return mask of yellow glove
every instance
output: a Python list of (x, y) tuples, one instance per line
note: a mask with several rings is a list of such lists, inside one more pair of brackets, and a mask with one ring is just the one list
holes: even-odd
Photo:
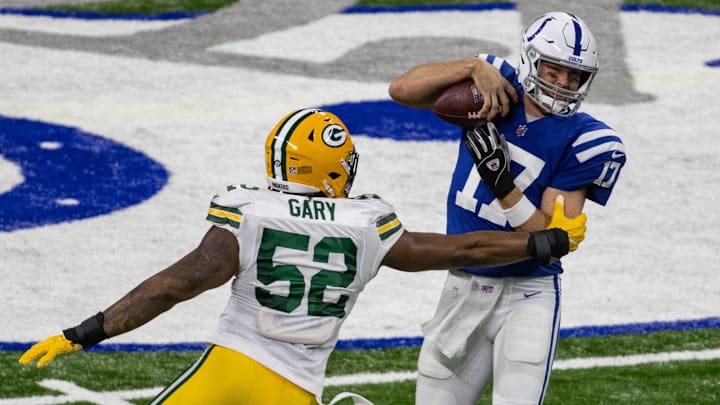
[(59, 354), (82, 350), (82, 346), (67, 339), (62, 335), (56, 335), (39, 342), (26, 351), (19, 359), (19, 363), (25, 365), (30, 363), (37, 358), (42, 356), (37, 362), (37, 367), (42, 367), (46, 364), (51, 361)]
[(560, 228), (568, 233), (569, 241), (569, 251), (575, 251), (580, 243), (584, 240), (586, 229), (586, 221), (587, 217), (584, 213), (574, 218), (569, 218), (565, 216), (564, 205), (564, 196), (558, 195), (556, 198), (554, 205), (553, 215), (547, 229), (556, 228)]

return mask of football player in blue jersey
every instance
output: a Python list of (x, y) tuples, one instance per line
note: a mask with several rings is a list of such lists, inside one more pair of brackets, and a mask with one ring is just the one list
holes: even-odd
[[(500, 265), (530, 259), (547, 264), (562, 256), (584, 239), (585, 216), (569, 219), (564, 214), (561, 200), (556, 203), (551, 229), (525, 233), (475, 231), (462, 236), (415, 232), (405, 229), (389, 203), (375, 195), (349, 196), (357, 168), (358, 154), (346, 126), (335, 114), (315, 109), (302, 109), (284, 116), (266, 138), (265, 151), (268, 188), (234, 184), (212, 198), (206, 217), (211, 226), (197, 248), (170, 266), (145, 280), (106, 310), (31, 347), (19, 360), (22, 365), (36, 361), (40, 368), (62, 353), (87, 349), (104, 340), (138, 328), (175, 305), (232, 280), (230, 297), (202, 357), (157, 396), (152, 404), (321, 405), (326, 364), (338, 338), (339, 330), (366, 284), (374, 278), (382, 265), (404, 271), (415, 271), (461, 267), (469, 265)], [(330, 404), (349, 397), (357, 404), (368, 404), (366, 399), (351, 393), (340, 393)]]
[[(472, 78), (484, 100), (481, 113), (488, 123), (475, 128), (464, 128), (447, 200), (447, 232), (453, 234), (475, 230), (503, 230), (530, 231), (545, 228), (549, 222), (553, 203), (558, 195), (564, 196), (566, 214), (570, 217), (581, 215), (586, 199), (601, 205), (606, 204), (626, 160), (624, 145), (613, 128), (589, 115), (578, 111), (598, 70), (598, 58), (595, 38), (585, 23), (575, 15), (563, 12), (549, 12), (530, 24), (522, 36), (519, 65), (515, 66), (497, 56), (485, 54), (453, 61), (432, 62), (416, 66), (392, 80), (388, 92), (396, 102), (410, 107), (429, 109), (443, 89), (455, 83)], [(559, 335), (562, 266), (560, 261), (545, 265), (526, 261), (505, 266), (469, 267), (450, 271), (434, 317), (423, 325), (424, 341), (419, 358), (416, 405), (474, 405), (491, 379), (493, 383), (493, 404), (541, 404), (547, 387)]]

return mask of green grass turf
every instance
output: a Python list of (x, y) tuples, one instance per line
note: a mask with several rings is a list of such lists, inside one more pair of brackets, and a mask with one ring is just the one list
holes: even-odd
[[(146, 0), (142, 1), (134, 0), (114, 0), (116, 1), (93, 2), (81, 4), (64, 4), (42, 7), (48, 10), (76, 12), (95, 12), (100, 13), (157, 14), (182, 11), (191, 12), (211, 12), (236, 2), (238, 0)], [(465, 4), (490, 3), (504, 3), (509, 2), (504, 0), (379, 0), (360, 0), (356, 4), (360, 6), (400, 6)], [(657, 4), (665, 6), (716, 9), (720, 9), (720, 1), (716, 0), (627, 0), (624, 4), (638, 4), (642, 5)]]
[(686, 405), (715, 404), (720, 403), (720, 359), (709, 361), (681, 361), (621, 367), (555, 371), (552, 375), (545, 405), (562, 404), (609, 404)]
[(141, 1), (137, 0), (115, 0), (117, 1), (83, 3), (77, 4), (61, 4), (42, 7), (47, 10), (74, 12), (91, 12), (113, 14), (159, 14), (173, 12), (211, 12), (236, 2), (236, 0), (145, 0)]
[[(683, 361), (634, 366), (590, 369), (582, 370), (556, 370), (552, 374), (544, 405), (633, 405), (637, 404), (658, 405), (717, 405), (720, 401), (720, 359), (711, 361)], [(328, 399), (341, 391), (349, 391), (361, 394), (380, 405), (412, 405), (414, 400), (414, 380), (397, 383), (355, 386), (331, 387), (326, 389), (324, 398)], [(478, 404), (486, 405), (492, 404), (489, 388), (479, 400)], [(351, 405), (351, 401), (340, 401), (341, 405)]]
[[(720, 360), (706, 361), (685, 361), (622, 367), (603, 367), (584, 370), (558, 370), (553, 372), (544, 404), (665, 404), (669, 405), (690, 404), (720, 404)], [(601, 357), (677, 351), (691, 351), (720, 348), (720, 329), (705, 329), (685, 332), (673, 331), (599, 337), (561, 339), (558, 349), (557, 359), (565, 359), (587, 357)], [(328, 387), (324, 396), (327, 400), (339, 392), (350, 390), (384, 405), (412, 404), (414, 396), (414, 380), (387, 384)], [(419, 348), (406, 349), (380, 350), (370, 353), (372, 367), (387, 371), (405, 371), (414, 369)], [(362, 363), (363, 352), (335, 351), (328, 366), (328, 375), (333, 375), (336, 367), (344, 374), (354, 373), (346, 363)], [(479, 404), (491, 404), (490, 389), (480, 399)]]
[(34, 366), (23, 366), (18, 363), (20, 352), (0, 352), (0, 383), (0, 398), (50, 394), (50, 391), (37, 385), (36, 382), (45, 379), (58, 379), (71, 381), (83, 387), (96, 391), (106, 391), (147, 388), (166, 385), (184, 370), (199, 357), (200, 352), (149, 352), (145, 353), (135, 352), (85, 353), (79, 352), (63, 355), (41, 369)]
[[(704, 361), (684, 361), (620, 367), (603, 367), (579, 370), (556, 370), (552, 376), (545, 404), (720, 404), (720, 359)], [(0, 352), (0, 398), (14, 398), (35, 395), (54, 394), (36, 384), (41, 380), (51, 378), (72, 381), (82, 387), (97, 391), (107, 391), (158, 387), (166, 385), (196, 360), (200, 352), (156, 352), (74, 353), (59, 357), (42, 369), (17, 364), (19, 352)], [(714, 349), (720, 348), (720, 328), (680, 332), (674, 331), (612, 336), (561, 339), (557, 359), (613, 356), (674, 351)], [(419, 347), (376, 350), (337, 350), (331, 356), (328, 366), (328, 376), (395, 371), (414, 371)], [(327, 401), (337, 393), (348, 390), (361, 394), (381, 405), (412, 404), (414, 396), (414, 380), (393, 383), (328, 387), (323, 398)], [(490, 404), (490, 398), (486, 391), (479, 404)], [(132, 401), (138, 404), (146, 403), (148, 398)]]

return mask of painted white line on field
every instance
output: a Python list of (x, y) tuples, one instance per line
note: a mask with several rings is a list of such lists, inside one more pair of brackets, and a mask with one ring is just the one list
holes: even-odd
[(153, 397), (158, 394), (163, 387), (158, 387), (146, 389), (97, 392), (84, 388), (78, 386), (72, 382), (54, 379), (46, 379), (39, 382), (42, 387), (61, 392), (64, 395), (54, 396), (37, 396), (6, 399), (0, 399), (0, 405), (51, 405), (62, 404), (70, 402), (87, 402), (105, 405), (134, 405), (126, 400), (148, 398)]
[[(46, 379), (38, 383), (43, 387), (60, 392), (64, 395), (50, 396), (51, 395), (4, 399), (0, 399), (0, 405), (55, 405), (70, 402), (87, 402), (105, 405), (133, 405), (127, 400), (155, 397), (163, 387), (157, 387), (138, 390), (107, 391), (97, 392), (80, 387), (71, 382), (53, 379)], [(720, 358), (720, 348), (700, 351), (684, 351), (637, 355), (606, 357), (581, 358), (555, 361), (552, 369), (559, 370), (582, 369), (598, 367), (614, 367), (673, 361), (696, 360), (708, 360)], [(329, 377), (325, 381), (325, 386), (372, 384), (398, 382), (416, 379), (417, 374), (413, 371), (406, 372), (368, 373)]]
[(581, 369), (601, 367), (626, 366), (661, 362), (691, 360), (707, 360), (720, 358), (720, 348), (700, 351), (683, 351), (636, 355), (621, 356), (613, 357), (597, 357), (560, 360), (554, 362), (553, 369), (559, 370), (570, 369)]
[[(636, 355), (608, 357), (596, 357), (556, 360), (553, 365), (553, 370), (583, 369), (601, 367), (626, 366), (661, 362), (691, 360), (707, 360), (720, 358), (720, 348), (700, 351), (683, 351)], [(326, 378), (325, 386), (383, 383), (397, 382), (416, 379), (416, 372), (406, 372), (376, 373), (364, 373)]]
[(408, 371), (404, 372), (372, 373), (362, 373), (350, 375), (327, 377), (324, 386), (335, 386), (361, 384), (375, 384), (395, 382), (416, 379), (416, 372), (412, 371)]

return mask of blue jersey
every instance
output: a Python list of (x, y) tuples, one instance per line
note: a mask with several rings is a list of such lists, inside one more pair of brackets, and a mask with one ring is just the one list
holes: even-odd
[[(569, 117), (561, 117), (550, 115), (528, 122), (523, 104), (514, 105), (507, 117), (494, 119), (495, 126), (505, 136), (512, 161), (511, 168), (515, 184), (536, 207), (540, 207), (543, 191), (549, 187), (572, 192), (586, 187), (588, 199), (602, 205), (606, 204), (626, 159), (624, 146), (614, 130), (604, 123), (585, 113), (577, 113)], [(512, 231), (499, 203), (490, 190), (481, 180), (471, 156), (460, 141), (458, 149), (458, 158), (453, 174), (447, 201), (447, 234), (455, 234), (479, 230), (495, 230)], [(540, 266), (529, 260), (507, 266), (461, 269), (466, 272), (490, 277), (521, 276), (537, 277), (563, 272), (560, 260), (550, 265)], [(480, 55), (500, 70), (504, 77), (514, 85), (522, 98), (524, 91), (517, 78), (516, 69), (504, 59), (490, 55)]]

